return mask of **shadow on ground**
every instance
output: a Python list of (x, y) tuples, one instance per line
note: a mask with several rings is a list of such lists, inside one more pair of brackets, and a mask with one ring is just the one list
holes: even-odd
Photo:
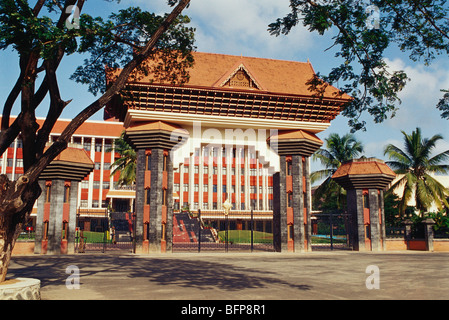
[(247, 289), (261, 289), (276, 286), (285, 286), (289, 288), (300, 290), (310, 290), (311, 286), (303, 284), (294, 284), (281, 279), (282, 275), (255, 268), (244, 268), (229, 264), (198, 260), (192, 261), (180, 258), (141, 258), (129, 256), (75, 255), (71, 256), (33, 256), (15, 257), (10, 265), (8, 277), (27, 277), (40, 279), (42, 288), (53, 285), (64, 285), (65, 281), (69, 275), (65, 271), (67, 266), (74, 265), (79, 268), (82, 282), (107, 278), (111, 280), (118, 279), (129, 279), (129, 284), (145, 286), (145, 284), (158, 285), (173, 285), (185, 288), (210, 289), (218, 288), (229, 292)]

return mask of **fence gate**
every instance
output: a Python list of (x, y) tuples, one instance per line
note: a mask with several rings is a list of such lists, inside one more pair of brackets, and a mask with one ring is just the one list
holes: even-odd
[(349, 225), (350, 223), (349, 215), (341, 210), (333, 210), (335, 211), (312, 212), (312, 250), (351, 250), (353, 246), (349, 243), (351, 238), (349, 234), (351, 229)]
[(132, 213), (122, 212), (111, 212), (109, 215), (109, 219), (102, 219), (100, 223), (96, 226), (96, 231), (79, 230), (76, 232), (75, 245), (75, 252), (80, 253), (99, 252), (106, 253), (104, 252), (130, 253), (134, 252), (133, 231), (134, 222)]

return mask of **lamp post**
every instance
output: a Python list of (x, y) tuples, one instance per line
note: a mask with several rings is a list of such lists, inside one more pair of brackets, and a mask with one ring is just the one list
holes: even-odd
[(223, 204), (224, 211), (225, 217), (225, 222), (226, 226), (225, 235), (226, 240), (225, 245), (225, 251), (228, 252), (228, 237), (229, 221), (229, 217), (228, 217), (230, 209), (231, 209), (232, 205), (229, 200), (228, 198)]

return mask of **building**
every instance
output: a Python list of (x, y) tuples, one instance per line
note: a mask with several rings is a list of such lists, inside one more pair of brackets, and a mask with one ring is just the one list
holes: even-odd
[[(163, 252), (172, 250), (173, 212), (185, 209), (201, 212), (202, 219), (209, 224), (221, 229), (226, 218), (230, 220), (234, 229), (247, 229), (252, 215), (257, 230), (273, 232), (276, 251), (303, 251), (311, 249), (310, 192), (309, 169), (310, 155), (323, 144), (315, 134), (327, 129), (350, 98), (331, 86), (325, 86), (322, 95), (315, 95), (309, 89), (308, 81), (316, 76), (310, 63), (203, 53), (194, 53), (195, 66), (189, 70), (190, 81), (186, 84), (155, 83), (151, 77), (144, 77), (137, 82), (129, 82), (122, 96), (118, 96), (105, 110), (105, 121), (86, 121), (73, 135), (70, 147), (86, 149), (94, 165), (93, 171), (78, 184), (78, 227), (84, 230), (103, 231), (110, 212), (136, 212), (135, 231), (138, 252)], [(118, 156), (114, 150), (114, 141), (125, 130), (125, 138), (137, 150), (137, 185), (122, 188), (116, 184), (117, 177), (110, 177), (111, 165)], [(18, 138), (0, 158), (1, 172), (13, 179), (23, 172), (21, 142)], [(59, 120), (51, 134), (49, 143), (56, 140), (70, 120)], [(225, 217), (223, 204), (228, 199), (232, 206), (229, 216)], [(41, 125), (44, 119), (37, 119)], [(32, 216), (36, 216), (37, 206)]]
[[(195, 210), (200, 209), (204, 220), (224, 220), (222, 203), (228, 199), (232, 205), (231, 214), (238, 228), (244, 228), (252, 210), (261, 219), (271, 220), (276, 250), (297, 252), (311, 249), (309, 157), (322, 143), (315, 134), (326, 129), (351, 98), (330, 85), (323, 85), (321, 93), (311, 92), (308, 84), (316, 75), (310, 63), (306, 63), (195, 52), (195, 66), (189, 70), (189, 82), (183, 85), (162, 82), (149, 76), (142, 75), (137, 82), (130, 80), (123, 92), (107, 106), (105, 115), (122, 121), (126, 130), (125, 137), (137, 152), (136, 215), (136, 236), (139, 252), (163, 252), (172, 250), (173, 193), (181, 206)], [(107, 76), (112, 80), (117, 71), (112, 71)]]

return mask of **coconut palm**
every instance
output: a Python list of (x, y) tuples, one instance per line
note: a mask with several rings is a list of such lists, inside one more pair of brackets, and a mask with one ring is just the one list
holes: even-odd
[(115, 139), (115, 152), (119, 153), (120, 157), (112, 164), (113, 169), (111, 172), (111, 177), (119, 172), (119, 177), (117, 183), (120, 185), (128, 185), (133, 184), (136, 180), (136, 170), (137, 156), (135, 151), (124, 139), (124, 131), (119, 138)]
[(429, 174), (436, 173), (445, 174), (449, 173), (449, 165), (447, 164), (449, 159), (449, 150), (432, 156), (432, 153), (438, 141), (444, 138), (438, 134), (430, 138), (423, 138), (419, 127), (409, 135), (401, 130), (404, 137), (404, 149), (401, 149), (392, 144), (386, 146), (384, 152), (392, 161), (386, 162), (401, 178), (391, 186), (390, 190), (395, 190), (400, 187), (404, 187), (400, 207), (400, 213), (404, 214), (408, 203), (414, 195), (416, 203), (416, 209), (423, 213), (434, 203), (438, 209), (442, 209), (443, 205), (449, 207), (448, 202), (446, 199), (449, 195), (449, 191), (440, 183)]
[(318, 201), (327, 195), (333, 194), (337, 196), (337, 205), (338, 209), (342, 209), (342, 197), (345, 191), (336, 182), (331, 179), (332, 176), (342, 163), (353, 159), (359, 156), (363, 151), (363, 144), (357, 140), (354, 135), (349, 133), (342, 136), (335, 133), (329, 135), (325, 140), (326, 149), (321, 148), (314, 153), (312, 157), (313, 160), (319, 160), (324, 167), (324, 169), (313, 172), (310, 177), (312, 184), (323, 179), (324, 180), (314, 193), (314, 199)]

